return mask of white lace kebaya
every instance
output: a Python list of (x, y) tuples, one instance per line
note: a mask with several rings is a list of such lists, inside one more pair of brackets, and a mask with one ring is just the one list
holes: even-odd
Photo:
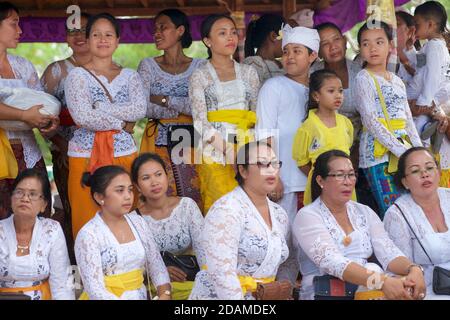
[(69, 143), (68, 155), (72, 157), (89, 158), (90, 156), (96, 131), (117, 130), (121, 132), (114, 135), (114, 157), (126, 156), (135, 153), (137, 149), (132, 135), (122, 130), (124, 122), (134, 122), (144, 117), (146, 112), (147, 104), (141, 79), (138, 73), (130, 69), (125, 68), (110, 82), (103, 76), (97, 76), (109, 92), (113, 100), (112, 104), (102, 87), (95, 78), (82, 68), (74, 68), (67, 77), (65, 85), (65, 95), (68, 107), (73, 119), (80, 127), (75, 132)]
[[(60, 224), (54, 220), (43, 218), (37, 218), (34, 227), (30, 244), (29, 255), (23, 256), (17, 256), (17, 238), (12, 214), (9, 218), (0, 221), (0, 288), (27, 288), (39, 285), (48, 279), (53, 300), (75, 300), (74, 287), (74, 283), (64, 235)], [(33, 300), (41, 300), (42, 296), (40, 291), (23, 292)]]
[(270, 229), (245, 192), (241, 187), (236, 187), (233, 191), (224, 196), (214, 203), (205, 219), (204, 227), (201, 238), (201, 248), (205, 253), (206, 269), (199, 272), (196, 277), (194, 286), (189, 299), (195, 300), (222, 299), (232, 300), (253, 299), (250, 291), (244, 296), (238, 276), (248, 276), (259, 278), (275, 277), (281, 264), (288, 258), (289, 252), (286, 240), (290, 238), (287, 214), (280, 206), (268, 200), (270, 215), (272, 223), (272, 229)]
[(346, 247), (343, 242), (346, 235), (330, 211), (319, 197), (311, 204), (301, 209), (297, 215), (292, 226), (295, 242), (299, 249), (298, 257), (302, 276), (302, 282), (300, 294), (300, 298), (304, 300), (310, 300), (314, 298), (313, 277), (328, 274), (341, 279), (347, 266), (352, 262), (365, 266), (369, 257), (374, 253), (385, 271), (390, 263), (396, 258), (404, 255), (394, 244), (386, 232), (381, 221), (375, 212), (368, 207), (353, 201), (348, 201), (346, 205), (348, 217), (353, 227), (353, 232), (348, 235), (352, 240)]
[[(35, 90), (42, 91), (43, 89), (40, 83), (38, 75), (32, 63), (24, 58), (17, 56), (7, 54), (7, 58), (14, 74), (15, 79), (2, 79), (0, 76), (0, 86), (17, 88), (20, 87), (26, 87)], [(41, 152), (36, 142), (33, 132), (29, 130), (27, 131), (8, 131), (6, 132), (9, 139), (20, 139), (23, 147), (24, 159), (27, 168), (33, 168), (42, 156)], [(0, 101), (4, 100), (0, 95)]]
[[(450, 269), (450, 230), (441, 233), (435, 232), (422, 209), (414, 200), (410, 194), (406, 194), (399, 198), (396, 202), (400, 207), (417, 236), (435, 265), (446, 269)], [(392, 205), (387, 211), (384, 218), (384, 226), (389, 235), (397, 246), (403, 251), (408, 258), (415, 263), (422, 265), (425, 272), (424, 276), (427, 287), (426, 299), (450, 299), (450, 295), (435, 295), (432, 290), (433, 266), (421, 247), (417, 239), (412, 232), (407, 223), (396, 206)], [(446, 188), (439, 188), (438, 193), (441, 209), (443, 213), (446, 225), (450, 228), (450, 189)]]
[[(160, 220), (156, 220), (149, 215), (141, 215), (147, 223), (155, 241), (160, 251), (168, 251), (175, 255), (190, 254), (194, 252), (200, 265), (204, 264), (204, 260), (203, 255), (200, 249), (200, 236), (202, 229), (204, 219), (195, 201), (187, 197), (182, 197), (180, 202), (172, 211), (169, 217)], [(137, 211), (134, 211), (130, 214), (137, 214)]]
[[(152, 234), (143, 218), (137, 215), (126, 215), (128, 223), (134, 235), (135, 240), (131, 242), (120, 244), (109, 228), (102, 219), (98, 212), (95, 217), (88, 222), (78, 233), (75, 243), (75, 254), (85, 292), (88, 294), (90, 300), (147, 300), (147, 292), (144, 284), (140, 289), (129, 291), (125, 291), (120, 298), (107, 290), (104, 281), (104, 276), (116, 275), (126, 273), (138, 269), (142, 269), (149, 273), (152, 283), (157, 287), (161, 285), (170, 283), (169, 275), (161, 257), (157, 246), (153, 239)], [(149, 270), (146, 270), (146, 265), (148, 265)]]

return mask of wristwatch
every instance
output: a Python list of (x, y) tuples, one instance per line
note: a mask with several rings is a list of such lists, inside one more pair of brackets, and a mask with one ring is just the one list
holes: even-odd
[[(171, 291), (167, 290), (165, 290), (162, 294), (166, 295), (167, 296), (171, 296)], [(160, 298), (161, 297), (157, 295), (151, 300), (159, 300)]]
[(422, 274), (424, 274), (424, 270), (422, 266), (418, 264), (413, 263), (409, 265), (407, 270), (408, 274), (410, 273), (411, 269), (411, 268), (416, 267), (417, 267), (421, 270)]
[(161, 99), (161, 103), (165, 106), (167, 107), (168, 105), (168, 100), (166, 96), (165, 96)]

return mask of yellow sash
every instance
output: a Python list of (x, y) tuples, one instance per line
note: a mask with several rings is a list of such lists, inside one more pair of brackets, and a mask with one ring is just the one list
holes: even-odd
[[(144, 282), (143, 272), (141, 269), (137, 269), (126, 273), (108, 276), (104, 276), (105, 286), (107, 290), (115, 295), (120, 298), (125, 291), (130, 291), (137, 290), (141, 288)], [(88, 294), (84, 291), (78, 300), (89, 300)]]
[[(389, 150), (382, 144), (376, 139), (375, 138), (374, 147), (374, 154), (375, 158), (379, 158), (385, 155)], [(406, 121), (403, 119), (391, 119), (390, 122), (391, 126), (393, 130), (401, 130), (406, 128)], [(387, 121), (383, 118), (378, 118), (378, 120), (384, 127), (388, 128)], [(366, 127), (364, 127), (364, 131), (368, 131)]]
[(18, 165), (10, 143), (4, 130), (0, 128), (0, 179), (13, 179), (17, 177), (18, 171)]
[[(255, 292), (257, 288), (258, 283), (262, 283), (264, 284), (268, 283), (273, 282), (275, 281), (275, 277), (260, 278), (256, 278), (249, 276), (238, 276), (242, 290), (244, 295), (248, 292)], [(203, 270), (207, 270), (207, 266), (203, 265), (201, 269)]]
[(50, 300), (52, 299), (50, 287), (48, 280), (45, 281), (44, 281), (39, 285), (28, 287), (7, 288), (0, 288), (0, 293), (23, 293), (31, 291), (40, 291), (41, 293), (41, 300)]
[(225, 110), (211, 111), (207, 112), (208, 121), (213, 122), (226, 122), (237, 126), (237, 140), (239, 146), (243, 145), (253, 140), (253, 135), (248, 133), (248, 129), (253, 128), (256, 123), (257, 118), (255, 112), (251, 111), (236, 109), (231, 109), (229, 110)]

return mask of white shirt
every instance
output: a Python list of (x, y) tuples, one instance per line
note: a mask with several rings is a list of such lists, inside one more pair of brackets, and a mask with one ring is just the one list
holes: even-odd
[[(438, 193), (441, 209), (443, 213), (445, 222), (449, 230), (442, 233), (435, 232), (422, 209), (414, 200), (410, 194), (404, 195), (395, 202), (399, 205), (409, 223), (435, 265), (446, 269), (450, 269), (450, 189), (446, 188), (439, 188)], [(404, 218), (396, 206), (392, 205), (387, 211), (384, 218), (384, 226), (389, 235), (402, 252), (413, 262), (423, 266), (425, 273), (425, 279), (427, 286), (427, 298), (442, 299), (450, 299), (450, 296), (434, 296), (432, 288), (433, 266), (421, 247), (417, 239), (412, 232)]]
[[(23, 256), (17, 256), (17, 240), (13, 215), (8, 218), (0, 221), (0, 287), (12, 288), (21, 287), (31, 287), (40, 284), (48, 279), (53, 300), (75, 300), (74, 287), (74, 283), (65, 238), (60, 224), (55, 220), (43, 218), (37, 218), (34, 227), (30, 244), (29, 255)], [(24, 293), (34, 300), (39, 300), (43, 297), (40, 291), (30, 291)]]
[(205, 219), (204, 227), (201, 238), (201, 246), (205, 253), (206, 269), (199, 272), (196, 277), (194, 287), (189, 298), (193, 300), (209, 300), (213, 299), (230, 300), (254, 299), (249, 291), (244, 297), (238, 276), (249, 276), (257, 278), (275, 277), (281, 264), (288, 258), (289, 252), (287, 241), (290, 237), (287, 213), (279, 206), (267, 199), (272, 223), (272, 229), (270, 229), (241, 186), (235, 189), (215, 202), (209, 211)]
[(77, 262), (85, 291), (88, 295), (90, 300), (147, 300), (147, 294), (144, 284), (140, 289), (124, 292), (121, 297), (117, 297), (106, 289), (104, 282), (104, 276), (116, 275), (126, 273), (138, 269), (142, 269), (149, 273), (151, 280), (155, 287), (168, 283), (170, 283), (170, 278), (156, 244), (153, 239), (152, 234), (143, 218), (137, 215), (125, 215), (136, 240), (128, 243), (120, 244), (109, 228), (98, 213), (78, 232), (75, 244), (75, 253)]
[[(407, 58), (411, 67), (415, 69), (416, 69), (417, 65), (417, 56), (416, 58), (417, 52), (413, 45), (413, 47), (412, 48), (408, 50), (404, 47), (403, 51)], [(400, 63), (399, 68), (397, 74), (402, 80), (405, 84), (407, 87), (409, 82), (413, 79), (413, 77), (406, 69), (402, 63)]]
[(353, 232), (349, 234), (351, 241), (347, 247), (342, 243), (346, 235), (331, 212), (319, 197), (311, 204), (301, 209), (297, 215), (292, 226), (295, 244), (300, 248), (298, 257), (302, 276), (301, 299), (313, 299), (314, 295), (313, 280), (314, 276), (329, 274), (343, 280), (343, 275), (348, 265), (352, 262), (365, 266), (369, 257), (374, 253), (385, 271), (390, 262), (403, 254), (394, 244), (384, 229), (381, 220), (373, 210), (366, 206), (353, 201), (347, 202), (347, 214), (353, 228)]
[(427, 42), (417, 55), (417, 63), (416, 74), (410, 82), (407, 88), (408, 99), (417, 100), (416, 105), (431, 106), (437, 92), (446, 82), (450, 81), (450, 57), (445, 40), (441, 39), (432, 39)]
[(293, 158), (292, 153), (292, 147), (295, 134), (305, 118), (307, 106), (309, 90), (307, 87), (285, 76), (279, 76), (267, 80), (264, 84), (259, 93), (257, 104), (257, 118), (256, 131), (258, 140), (274, 137), (274, 149), (280, 159), (283, 163), (280, 174), (284, 187), (284, 193), (296, 192), (305, 190), (307, 178), (298, 168), (296, 162)]

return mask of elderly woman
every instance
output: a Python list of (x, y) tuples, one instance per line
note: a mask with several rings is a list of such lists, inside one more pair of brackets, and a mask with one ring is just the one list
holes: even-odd
[[(313, 299), (316, 293), (313, 284), (314, 277), (328, 274), (350, 283), (360, 286), (360, 290), (381, 290), (379, 294), (388, 299), (419, 299), (424, 297), (426, 289), (421, 269), (402, 254), (385, 232), (383, 225), (378, 216), (368, 207), (350, 200), (355, 185), (356, 174), (348, 155), (342, 151), (330, 150), (319, 156), (316, 162), (312, 180), (312, 198), (314, 202), (300, 210), (293, 224), (292, 228), (295, 240), (299, 246), (299, 259), (300, 269), (303, 276), (300, 295), (302, 299)], [(367, 261), (374, 254), (382, 266), (383, 271), (378, 265)], [(384, 269), (406, 278), (400, 279), (383, 272)]]
[(399, 169), (395, 177), (397, 182), (407, 193), (400, 198), (389, 208), (385, 217), (384, 224), (386, 230), (394, 242), (406, 255), (410, 259), (423, 267), (427, 289), (427, 299), (450, 299), (450, 295), (435, 295), (432, 288), (434, 266), (439, 266), (446, 269), (450, 269), (450, 235), (448, 225), (450, 221), (450, 188), (439, 188), (440, 171), (436, 161), (427, 149), (420, 147), (410, 149), (402, 155), (399, 161)]
[(47, 176), (37, 169), (26, 169), (19, 174), (15, 181), (11, 198), (12, 208), (12, 215), (7, 219), (0, 221), (0, 293), (22, 293), (34, 300), (74, 300), (73, 282), (65, 239), (60, 224), (53, 220), (39, 217), (39, 213), (45, 212), (47, 206), (51, 206), (51, 195), (50, 186)]
[(279, 170), (281, 163), (276, 157), (270, 146), (261, 142), (250, 142), (242, 147), (238, 153), (238, 172), (236, 176), (239, 186), (215, 202), (206, 217), (201, 238), (201, 246), (204, 251), (206, 263), (196, 277), (190, 299), (251, 299), (258, 282), (270, 282), (275, 280), (280, 264), (287, 259), (289, 252), (287, 244), (288, 234), (288, 218), (286, 212), (278, 205), (267, 198), (267, 194), (274, 190), (279, 178)]

